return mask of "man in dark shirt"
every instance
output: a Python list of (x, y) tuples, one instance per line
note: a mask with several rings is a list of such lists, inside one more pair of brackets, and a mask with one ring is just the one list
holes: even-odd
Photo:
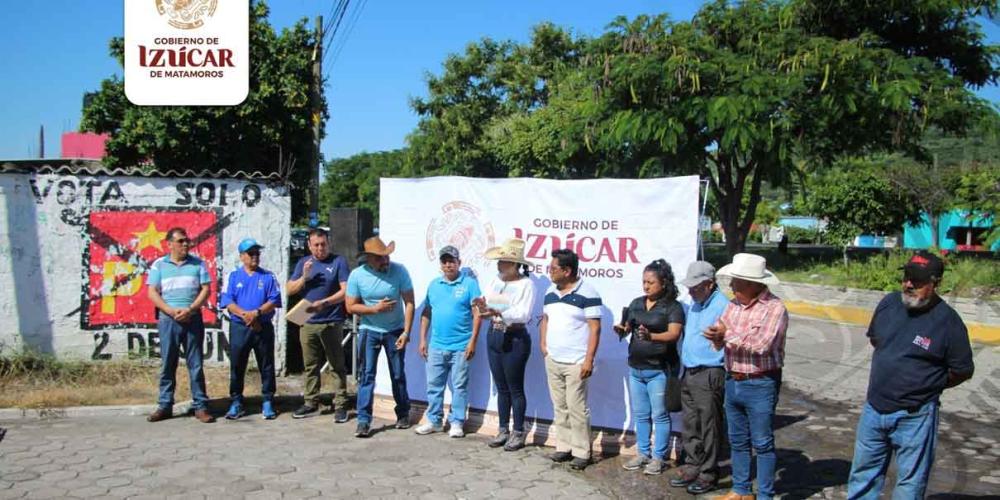
[(957, 313), (936, 294), (944, 271), (944, 263), (935, 255), (922, 252), (913, 256), (903, 268), (902, 292), (894, 292), (886, 296), (875, 309), (867, 334), (874, 348), (867, 399), (859, 421), (853, 462), (848, 487), (848, 497), (852, 499), (877, 499), (883, 486), (889, 461), (896, 452), (898, 475), (893, 498), (923, 498), (933, 462), (938, 422), (939, 397), (943, 390), (957, 385), (972, 377), (974, 368), (970, 343), (966, 327)]
[(329, 243), (326, 231), (316, 228), (309, 231), (308, 241), (310, 254), (301, 258), (297, 264), (287, 285), (288, 296), (300, 294), (312, 303), (308, 311), (314, 314), (300, 329), (300, 339), (306, 374), (304, 404), (292, 414), (293, 418), (305, 418), (319, 409), (321, 369), (325, 361), (331, 365), (334, 390), (334, 419), (338, 424), (348, 421), (347, 407), (348, 403), (345, 359), (342, 345), (343, 323), (346, 318), (344, 303), (349, 271), (344, 257), (329, 253)]

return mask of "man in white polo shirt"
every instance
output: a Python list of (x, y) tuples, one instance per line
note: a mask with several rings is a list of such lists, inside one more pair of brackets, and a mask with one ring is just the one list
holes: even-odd
[(593, 287), (578, 277), (579, 258), (572, 250), (562, 249), (553, 251), (549, 273), (552, 283), (544, 298), (544, 313), (540, 328), (540, 348), (545, 360), (549, 390), (553, 402), (556, 451), (548, 457), (557, 462), (571, 461), (570, 465), (573, 469), (582, 470), (589, 464), (591, 455), (590, 412), (587, 402), (587, 380), (593, 372), (595, 356), (598, 348), (602, 307), (601, 297)]

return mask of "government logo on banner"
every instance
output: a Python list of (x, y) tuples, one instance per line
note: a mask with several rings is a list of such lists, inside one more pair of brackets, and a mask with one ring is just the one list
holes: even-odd
[(155, 305), (148, 299), (147, 272), (154, 261), (168, 253), (165, 241), (167, 231), (173, 227), (183, 227), (192, 241), (189, 253), (204, 260), (211, 279), (211, 289), (207, 305), (202, 311), (206, 326), (216, 327), (221, 324), (216, 309), (216, 300), (219, 288), (218, 259), (221, 250), (219, 216), (216, 211), (134, 210), (91, 211), (87, 221), (88, 242), (83, 259), (86, 288), (83, 298), (81, 321), (83, 329), (94, 329), (138, 327), (155, 327), (157, 322)]
[(453, 201), (443, 205), (439, 215), (431, 219), (426, 231), (426, 250), (429, 261), (437, 261), (439, 257), (439, 250), (445, 246), (453, 246), (459, 249), (463, 265), (474, 269), (483, 268), (486, 262), (485, 255), (486, 250), (496, 245), (496, 240), (492, 223), (484, 219), (481, 210), (473, 204), (462, 201)]
[(125, 0), (125, 93), (130, 102), (139, 105), (235, 105), (244, 101), (249, 90), (249, 0)]

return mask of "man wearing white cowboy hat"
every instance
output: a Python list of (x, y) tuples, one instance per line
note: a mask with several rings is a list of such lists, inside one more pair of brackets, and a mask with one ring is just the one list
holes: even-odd
[(724, 348), (726, 375), (724, 406), (728, 424), (728, 433), (731, 445), (733, 488), (728, 494), (719, 498), (726, 500), (753, 500), (750, 472), (751, 445), (756, 454), (758, 489), (757, 499), (771, 499), (774, 495), (774, 482), (776, 463), (772, 421), (779, 391), (788, 317), (787, 311), (781, 300), (769, 291), (768, 286), (779, 282), (776, 276), (766, 269), (766, 260), (758, 255), (742, 253), (733, 256), (733, 262), (719, 269), (717, 275), (731, 278), (731, 287), (734, 297), (717, 323), (706, 330), (703, 335), (712, 342), (716, 349)]
[(376, 371), (379, 351), (384, 348), (387, 356), (397, 419), (395, 426), (398, 430), (409, 428), (409, 416), (410, 404), (407, 391), (404, 365), (405, 347), (408, 341), (414, 313), (414, 295), (411, 279), (405, 267), (389, 260), (389, 255), (396, 249), (393, 241), (387, 245), (378, 237), (372, 237), (365, 241), (362, 253), (365, 257), (366, 263), (351, 272), (347, 281), (346, 304), (349, 313), (361, 316), (358, 340), (358, 362), (360, 377), (358, 384), (356, 437), (365, 438), (370, 436)]

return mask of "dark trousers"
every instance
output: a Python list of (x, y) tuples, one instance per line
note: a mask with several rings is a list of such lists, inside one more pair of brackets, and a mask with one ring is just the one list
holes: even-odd
[(241, 323), (230, 322), (230, 386), (229, 391), (231, 399), (242, 403), (246, 369), (251, 351), (254, 355), (260, 372), (262, 397), (266, 401), (273, 400), (276, 389), (274, 357), (275, 334), (273, 325), (269, 322), (261, 324), (261, 330), (256, 332)]
[(505, 332), (490, 331), (488, 335), (488, 358), (491, 372), (497, 389), (499, 426), (502, 431), (508, 429), (510, 417), (513, 409), (514, 431), (523, 432), (526, 407), (526, 398), (524, 388), (524, 375), (531, 348), (531, 339), (525, 329), (510, 329)]
[(713, 482), (717, 479), (719, 452), (723, 437), (725, 377), (725, 370), (721, 367), (688, 369), (681, 381), (681, 397), (683, 413), (683, 443), (686, 456), (685, 464), (697, 468), (700, 478)]

